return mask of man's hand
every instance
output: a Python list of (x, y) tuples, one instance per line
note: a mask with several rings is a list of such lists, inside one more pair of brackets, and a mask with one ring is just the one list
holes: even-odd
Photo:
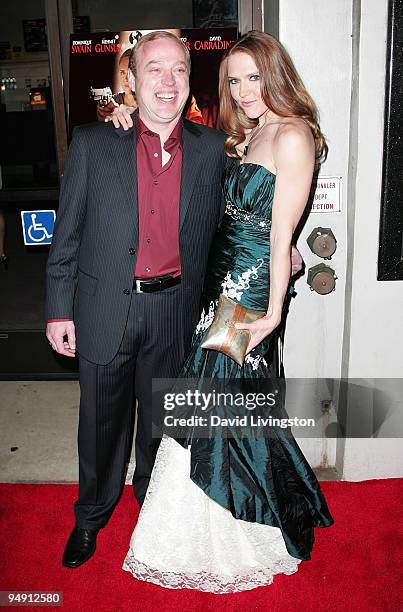
[[(58, 322), (48, 322), (46, 329), (46, 336), (53, 350), (58, 353), (70, 357), (75, 357), (76, 342), (75, 335), (75, 327), (73, 321), (62, 321)], [(65, 336), (67, 336), (67, 341), (63, 341)]]
[(136, 110), (135, 107), (128, 106), (121, 104), (115, 109), (113, 113), (108, 115), (104, 120), (105, 122), (112, 121), (115, 127), (118, 128), (121, 126), (125, 131), (132, 127), (133, 123), (131, 115)]
[(291, 252), (291, 276), (293, 276), (299, 272), (302, 268), (304, 262), (300, 253), (296, 247), (292, 245)]

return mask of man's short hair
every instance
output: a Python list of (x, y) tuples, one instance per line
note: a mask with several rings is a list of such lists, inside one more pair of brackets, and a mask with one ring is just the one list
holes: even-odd
[(170, 39), (180, 46), (184, 53), (187, 66), (190, 74), (190, 67), (191, 63), (189, 50), (185, 44), (175, 35), (167, 31), (162, 30), (160, 31), (155, 31), (141, 37), (131, 51), (131, 55), (129, 61), (129, 68), (135, 77), (136, 75), (136, 57), (139, 49), (147, 43), (155, 40), (164, 39)]

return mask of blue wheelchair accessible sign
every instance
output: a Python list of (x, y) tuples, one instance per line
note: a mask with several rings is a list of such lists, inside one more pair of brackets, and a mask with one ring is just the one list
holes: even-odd
[(35, 211), (21, 211), (21, 215), (24, 240), (24, 245), (50, 245), (52, 241), (55, 219), (56, 215), (54, 210), (39, 210)]

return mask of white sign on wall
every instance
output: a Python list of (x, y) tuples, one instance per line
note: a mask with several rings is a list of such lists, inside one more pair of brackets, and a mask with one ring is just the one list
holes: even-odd
[(319, 176), (317, 180), (316, 188), (310, 195), (311, 204), (310, 208), (310, 212), (319, 213), (328, 213), (341, 212), (341, 186), (342, 178), (339, 176)]

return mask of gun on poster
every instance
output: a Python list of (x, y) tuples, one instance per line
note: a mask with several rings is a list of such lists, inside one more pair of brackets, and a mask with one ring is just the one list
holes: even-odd
[(96, 102), (101, 106), (105, 106), (110, 103), (113, 98), (111, 87), (97, 88), (90, 87), (90, 99)]

